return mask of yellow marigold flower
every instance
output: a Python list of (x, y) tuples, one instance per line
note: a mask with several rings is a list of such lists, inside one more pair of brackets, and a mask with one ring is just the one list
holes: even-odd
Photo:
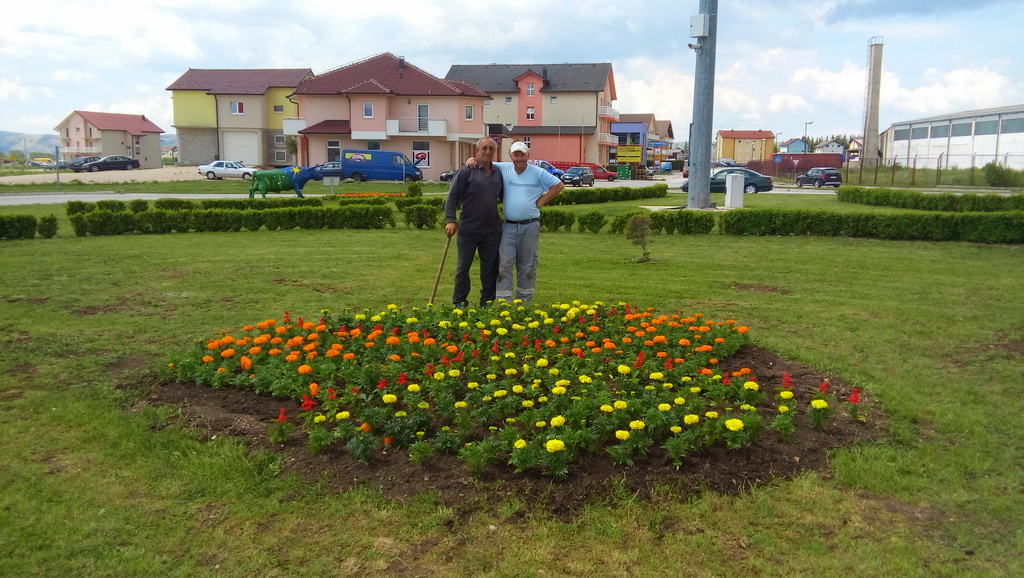
[(680, 433), (682, 430), (683, 429), (679, 426), (672, 426), (669, 430), (673, 433)]
[(578, 379), (581, 383), (586, 384), (592, 383), (593, 379), (590, 377), (586, 375), (580, 375)]
[(536, 366), (539, 368), (547, 367), (549, 363), (547, 359), (543, 358), (537, 359)]
[(646, 424), (641, 420), (634, 420), (629, 423), (630, 429), (637, 430), (641, 430), (645, 428)]
[(684, 417), (684, 423), (688, 425), (692, 425), (699, 422), (699, 416), (695, 414), (689, 414)]
[(690, 388), (690, 392), (696, 394), (701, 392), (702, 391), (700, 387), (695, 386)]
[(443, 380), (445, 376), (445, 373), (441, 371), (436, 371), (433, 376), (435, 380)]
[(511, 376), (516, 375), (518, 374), (518, 370), (514, 368), (509, 368), (505, 370), (505, 375)]
[(451, 322), (447, 320), (443, 320), (438, 323), (438, 326), (444, 329), (450, 328), (451, 326)]
[(633, 369), (628, 366), (624, 365), (619, 365), (617, 369), (618, 373), (622, 374), (623, 375), (627, 375), (631, 373)]
[(667, 403), (663, 403), (658, 405), (659, 412), (660, 411), (670, 411), (671, 409), (671, 405)]
[(430, 406), (428, 402), (422, 401), (417, 404), (418, 409), (428, 409)]
[[(406, 323), (409, 324), (413, 324), (418, 323), (418, 319), (414, 317), (410, 317), (406, 319)], [(379, 322), (379, 319), (374, 320)]]
[(617, 430), (615, 433), (616, 438), (623, 441), (628, 440), (630, 436), (629, 432), (625, 430)]
[(600, 406), (600, 411), (605, 412), (609, 412), (607, 413), (613, 412), (613, 408), (611, 405), (605, 404)]
[(522, 407), (527, 408), (531, 408), (534, 406), (534, 402), (531, 400), (526, 400), (522, 401)]
[(350, 412), (346, 411), (340, 411), (342, 412), (338, 412), (335, 416), (335, 419), (340, 421), (341, 420), (349, 419), (350, 415)]
[(565, 425), (566, 418), (561, 415), (551, 417), (550, 422), (550, 426), (557, 427)]
[(559, 372), (558, 368), (552, 368), (547, 372), (551, 375), (557, 375), (560, 373)]
[(705, 416), (710, 419), (715, 419), (719, 417), (719, 416), (718, 412), (714, 411), (709, 411), (705, 413)]
[(646, 387), (645, 385), (645, 390), (649, 390), (648, 391), (657, 389), (656, 388), (656, 387), (652, 385), (647, 385)]
[(395, 417), (405, 417), (408, 415), (407, 412), (403, 411), (398, 411), (395, 413)]
[(448, 375), (451, 377), (458, 377), (460, 374), (460, 370), (456, 369), (453, 369), (449, 370)]
[(816, 399), (811, 401), (811, 407), (815, 409), (824, 409), (828, 407), (827, 401), (820, 399)]
[(677, 405), (684, 405), (686, 402), (685, 398), (681, 397), (678, 397), (674, 399), (674, 403)]
[(743, 384), (744, 389), (746, 389), (754, 391), (758, 391), (759, 389), (759, 384), (756, 382), (752, 381), (748, 381)]
[(754, 411), (757, 409), (753, 406), (748, 404), (744, 404), (740, 406), (740, 409), (744, 411)]
[(479, 387), (479, 384), (476, 382), (470, 382), (467, 384), (467, 388), (471, 389), (475, 389)]
[(392, 394), (386, 394), (382, 396), (382, 401), (387, 404), (394, 403), (397, 401), (397, 396), (396, 396)]
[(664, 379), (664, 374), (660, 372), (651, 372), (648, 379), (660, 381)]
[(617, 409), (626, 409), (628, 405), (626, 401), (618, 400), (613, 403), (614, 408)]
[(783, 405), (779, 405), (777, 409), (779, 413), (785, 413), (789, 412), (789, 410), (788, 406)]
[(546, 396), (540, 396), (537, 400), (538, 402), (543, 403), (548, 401), (548, 397)]
[(468, 404), (464, 401), (457, 401), (459, 402), (455, 402), (454, 407), (459, 409), (466, 408)]
[(792, 399), (794, 395), (792, 391), (785, 390), (785, 391), (780, 392), (779, 397), (782, 399)]
[(739, 431), (743, 429), (744, 425), (743, 421), (739, 419), (730, 419), (725, 421), (726, 428), (732, 431)]
[(545, 446), (546, 450), (550, 453), (555, 453), (561, 451), (565, 449), (565, 443), (557, 439), (553, 439), (546, 442)]
[(520, 438), (514, 442), (513, 447), (516, 449), (522, 449), (526, 447), (527, 446), (527, 442), (523, 439)]
[(565, 394), (566, 392), (566, 387), (556, 386), (551, 390), (552, 394), (559, 395)]
[(508, 330), (503, 327), (499, 327), (495, 332), (499, 335), (504, 335), (508, 334)]
[(512, 391), (517, 394), (519, 394), (523, 393), (524, 389), (522, 385), (516, 385), (512, 387)]
[(489, 380), (493, 380), (497, 379), (497, 375), (492, 373), (485, 375), (485, 377)]
[(542, 428), (546, 427), (547, 423), (544, 421), (537, 421), (534, 425), (538, 428)]
[(326, 416), (322, 415), (318, 415), (314, 417), (314, 422), (319, 423), (321, 423), (327, 420)]

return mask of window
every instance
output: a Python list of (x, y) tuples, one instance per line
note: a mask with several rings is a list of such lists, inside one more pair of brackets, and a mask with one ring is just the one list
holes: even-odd
[(897, 141), (905, 140), (909, 140), (910, 136), (910, 129), (895, 129), (894, 132), (894, 140)]
[(275, 162), (287, 162), (287, 155), (286, 151), (281, 150), (277, 150), (273, 152), (275, 157)]
[(1003, 133), (1019, 133), (1024, 132), (1024, 118), (1018, 118), (1014, 119), (1006, 119), (1002, 120), (1000, 132)]
[(557, 104), (557, 97), (555, 96), (551, 96), (550, 99), (550, 104)]
[(242, 102), (237, 101), (233, 101), (230, 103), (231, 111), (231, 115), (244, 115), (244, 106)]
[(363, 102), (363, 118), (373, 118), (374, 115), (373, 110), (373, 102)]
[(531, 147), (531, 137), (529, 136), (525, 136), (522, 138), (522, 142), (526, 144), (528, 148)]
[(535, 90), (535, 84), (533, 83), (527, 83), (526, 96), (530, 97), (534, 96)]
[(422, 168), (430, 168), (430, 141), (413, 141), (412, 144), (413, 156), (412, 160), (415, 166)]
[(534, 120), (535, 118), (535, 111), (534, 107), (527, 107), (526, 112), (526, 120)]
[(486, 108), (490, 108), (492, 105), (493, 101), (492, 99), (488, 99), (483, 101), (483, 107)]
[(282, 105), (274, 105), (273, 108), (273, 112), (276, 113), (284, 113), (284, 106)]
[(949, 136), (950, 129), (949, 125), (942, 125), (940, 126), (932, 126), (930, 129), (930, 138), (945, 138)]
[(508, 104), (512, 104), (512, 98), (511, 96), (507, 96), (505, 99), (505, 103)]
[(916, 127), (911, 129), (911, 139), (924, 139), (928, 138), (928, 127)]
[(327, 161), (340, 161), (341, 151), (341, 146), (339, 140), (327, 140)]
[(972, 136), (972, 123), (965, 123), (953, 124), (951, 128), (952, 132), (952, 136), (956, 137), (959, 136)]
[(378, 141), (367, 141), (367, 144), (366, 149), (369, 150), (380, 150), (380, 142)]
[(282, 135), (274, 135), (274, 144), (277, 145), (283, 145), (286, 143), (286, 139), (285, 135), (281, 134)]
[(992, 120), (990, 121), (980, 121), (975, 123), (975, 135), (987, 135), (996, 134), (997, 130), (997, 120)]
[(465, 120), (472, 121), (474, 118), (474, 105), (465, 105)]

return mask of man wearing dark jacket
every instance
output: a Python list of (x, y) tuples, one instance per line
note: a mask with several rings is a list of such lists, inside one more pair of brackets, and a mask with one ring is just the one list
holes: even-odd
[(478, 141), (475, 157), (476, 167), (464, 167), (454, 176), (445, 205), (446, 224), (445, 233), (450, 237), (458, 233), (457, 244), (458, 256), (452, 302), (459, 306), (467, 306), (470, 289), (470, 279), (469, 272), (476, 254), (480, 256), (480, 305), (484, 306), (494, 300), (498, 267), (498, 256), (503, 224), (498, 212), (498, 206), (503, 194), (503, 175), (492, 164), (497, 149), (494, 140), (489, 137), (484, 137)]

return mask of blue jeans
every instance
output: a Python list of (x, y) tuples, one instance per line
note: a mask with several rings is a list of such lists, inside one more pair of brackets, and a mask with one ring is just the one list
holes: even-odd
[(475, 256), (479, 253), (480, 261), (480, 306), (485, 305), (495, 299), (495, 288), (498, 269), (498, 257), (500, 237), (493, 234), (480, 236), (458, 232), (456, 239), (458, 257), (455, 275), (452, 303), (456, 305), (463, 306), (468, 305), (468, 298), (470, 291), (470, 270)]
[(495, 299), (503, 299), (509, 302), (513, 302), (513, 268), (515, 269), (516, 289), (514, 298), (524, 301), (532, 300), (535, 290), (539, 249), (540, 221), (522, 225), (507, 223), (503, 225), (499, 256), (497, 286)]

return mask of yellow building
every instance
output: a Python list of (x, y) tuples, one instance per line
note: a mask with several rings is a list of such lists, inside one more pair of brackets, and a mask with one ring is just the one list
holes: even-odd
[(775, 135), (772, 131), (750, 130), (746, 131), (740, 130), (724, 130), (717, 133), (715, 155), (716, 159), (732, 159), (738, 163), (745, 163), (758, 160), (771, 160), (775, 150)]

